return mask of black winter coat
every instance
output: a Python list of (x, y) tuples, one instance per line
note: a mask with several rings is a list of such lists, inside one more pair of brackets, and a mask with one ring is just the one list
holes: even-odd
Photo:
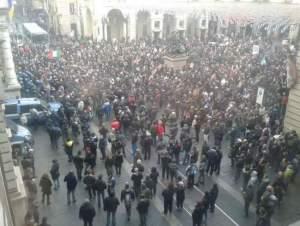
[(90, 202), (86, 202), (82, 204), (79, 211), (79, 218), (87, 221), (92, 221), (95, 216), (96, 212), (95, 213), (95, 208), (93, 206)]
[(77, 180), (74, 174), (70, 173), (69, 174), (65, 176), (64, 181), (65, 183), (66, 181), (67, 186), (67, 190), (72, 191), (76, 188), (77, 184)]
[(140, 215), (141, 214), (146, 214), (148, 213), (149, 205), (150, 204), (148, 199), (141, 199), (138, 203), (136, 208)]
[(116, 212), (117, 208), (120, 203), (118, 199), (119, 198), (113, 197), (106, 197), (104, 200), (104, 210), (108, 212)]

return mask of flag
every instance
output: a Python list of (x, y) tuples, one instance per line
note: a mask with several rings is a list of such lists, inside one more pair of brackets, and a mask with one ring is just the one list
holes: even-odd
[(61, 51), (59, 50), (50, 50), (48, 53), (48, 59), (59, 59), (61, 55)]

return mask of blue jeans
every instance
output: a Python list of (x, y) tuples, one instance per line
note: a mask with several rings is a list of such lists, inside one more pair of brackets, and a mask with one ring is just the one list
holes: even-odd
[(110, 226), (110, 220), (112, 223), (111, 225), (114, 226), (116, 225), (115, 220), (115, 212), (109, 212), (108, 210), (107, 215), (107, 224), (105, 225)]
[(137, 144), (135, 143), (131, 145), (132, 150), (132, 154), (133, 158), (135, 157), (137, 149)]

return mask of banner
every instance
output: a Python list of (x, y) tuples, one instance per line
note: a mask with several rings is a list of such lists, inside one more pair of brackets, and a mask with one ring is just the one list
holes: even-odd
[(262, 105), (263, 105), (264, 90), (264, 88), (260, 87), (258, 87), (256, 101), (257, 104)]
[(259, 46), (257, 45), (253, 45), (253, 47), (252, 54), (255, 55), (259, 54)]

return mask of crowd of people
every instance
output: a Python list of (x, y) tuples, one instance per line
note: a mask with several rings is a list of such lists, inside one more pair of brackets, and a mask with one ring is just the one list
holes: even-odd
[[(164, 204), (164, 215), (172, 212), (174, 194), (176, 194), (176, 206), (179, 210), (183, 208), (186, 187), (193, 190), (193, 186), (204, 184), (206, 176), (220, 173), (223, 154), (229, 149), (229, 157), (235, 170), (234, 181), (238, 182), (242, 174), (242, 192), (245, 202), (245, 216), (248, 216), (249, 207), (255, 196), (257, 200), (257, 226), (271, 226), (270, 220), (276, 205), (280, 204), (290, 182), (294, 180), (298, 170), (299, 139), (296, 132), (282, 133), (282, 125), (286, 104), (285, 99), (288, 91), (286, 87), (286, 63), (287, 51), (274, 40), (253, 37), (245, 39), (231, 38), (219, 38), (209, 42), (200, 42), (196, 40), (183, 40), (189, 58), (186, 65), (180, 70), (174, 70), (164, 65), (163, 57), (166, 53), (166, 40), (148, 40), (108, 42), (107, 41), (95, 42), (91, 40), (78, 41), (56, 36), (49, 48), (62, 52), (60, 58), (49, 59), (48, 49), (41, 45), (28, 44), (14, 48), (14, 57), (17, 72), (23, 75), (19, 78), (24, 90), (28, 93), (27, 84), (34, 85), (36, 95), (44, 100), (61, 102), (62, 106), (57, 112), (52, 112), (45, 121), (44, 125), (48, 132), (53, 150), (59, 148), (58, 141), (62, 136), (68, 160), (76, 167), (64, 177), (68, 192), (68, 204), (76, 202), (75, 191), (78, 181), (82, 181), (86, 186), (89, 197), (80, 207), (79, 217), (84, 221), (84, 225), (91, 225), (96, 212), (90, 200), (96, 197), (98, 208), (102, 205), (107, 214), (107, 226), (116, 224), (116, 212), (121, 201), (125, 205), (128, 221), (131, 215), (131, 204), (136, 198), (138, 211), (142, 226), (146, 225), (146, 218), (151, 200), (155, 194), (160, 170), (162, 179), (170, 179), (170, 183), (162, 193)], [(198, 226), (205, 224), (209, 208), (213, 213), (218, 193), (218, 187), (216, 183), (196, 205), (192, 215), (193, 225)], [(59, 163), (54, 159), (49, 175), (43, 175), (40, 181), (44, 202), (46, 197), (49, 205), (52, 188), (59, 189)], [(124, 158), (132, 160), (131, 183), (126, 183), (119, 200), (115, 192), (116, 175), (121, 175)], [(157, 156), (157, 162), (161, 167), (153, 166), (150, 173), (146, 172), (142, 162), (152, 159), (154, 149)], [(103, 172), (96, 172), (98, 149), (105, 167), (108, 180), (104, 181)], [(264, 87), (265, 91), (263, 105), (256, 104), (256, 93), (259, 86)], [(180, 164), (186, 165), (187, 182), (178, 175), (177, 171)], [(99, 134), (91, 130), (91, 124), (97, 121), (99, 128)], [(126, 155), (126, 145), (130, 141), (131, 156)], [(271, 177), (267, 166), (272, 166), (272, 171), (279, 175)], [(253, 45), (259, 45), (259, 53), (253, 54)], [(223, 141), (229, 139), (230, 147), (225, 147)], [(81, 142), (84, 146), (79, 152), (75, 153), (81, 146)]]

